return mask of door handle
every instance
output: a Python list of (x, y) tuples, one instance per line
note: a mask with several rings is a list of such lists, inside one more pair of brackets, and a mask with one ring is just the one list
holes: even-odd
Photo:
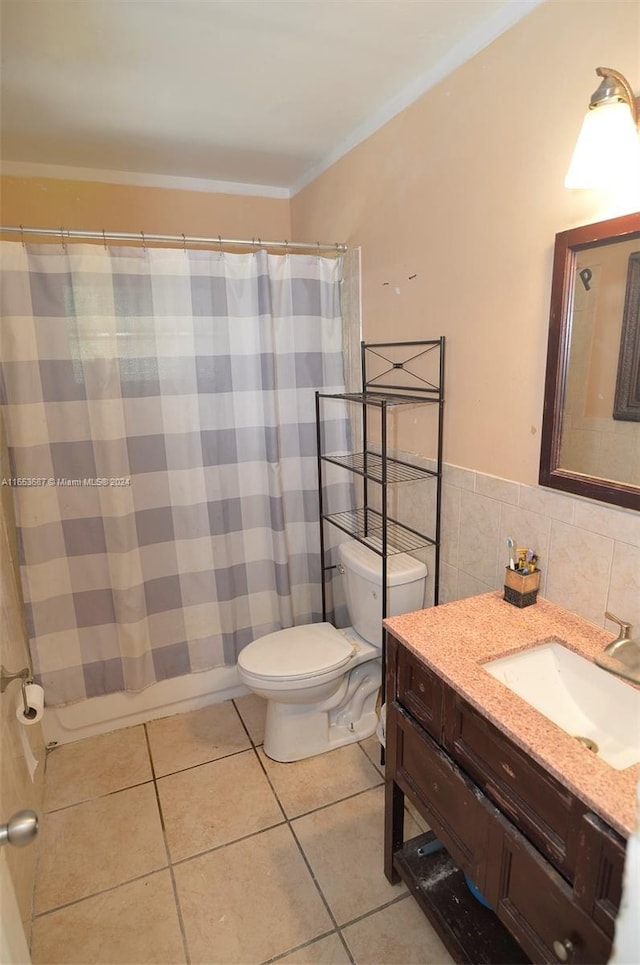
[(9, 844), (18, 847), (26, 846), (34, 840), (38, 832), (38, 817), (36, 813), (30, 810), (20, 810), (12, 815), (8, 822), (0, 826), (0, 845)]

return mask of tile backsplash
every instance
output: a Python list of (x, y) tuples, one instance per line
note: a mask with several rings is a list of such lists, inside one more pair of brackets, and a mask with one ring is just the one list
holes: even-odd
[[(538, 555), (541, 572), (540, 594), (549, 600), (616, 634), (618, 628), (604, 617), (606, 609), (632, 624), (634, 636), (640, 637), (640, 513), (565, 494), (538, 486), (531, 486), (446, 464), (443, 473), (440, 602), (448, 602), (503, 587), (504, 569), (508, 562), (507, 537), (511, 535), (517, 546), (532, 547)], [(398, 487), (389, 508), (408, 524), (422, 529), (432, 510), (433, 490), (422, 482), (406, 487)], [(402, 458), (415, 459), (403, 452)], [(418, 460), (429, 466), (429, 460)]]

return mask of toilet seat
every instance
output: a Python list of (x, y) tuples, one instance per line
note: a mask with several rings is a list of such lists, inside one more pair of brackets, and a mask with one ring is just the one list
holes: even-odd
[(268, 680), (300, 680), (312, 678), (339, 669), (350, 661), (356, 652), (352, 643), (329, 623), (317, 623), (274, 632), (252, 642), (241, 651), (238, 658), (238, 666), (257, 679)]

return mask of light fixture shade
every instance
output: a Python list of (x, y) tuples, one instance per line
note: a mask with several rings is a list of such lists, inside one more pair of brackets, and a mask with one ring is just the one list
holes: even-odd
[(628, 104), (621, 102), (600, 105), (588, 111), (584, 120), (565, 181), (565, 188), (601, 188), (614, 187), (622, 182), (626, 184), (640, 183), (640, 139), (637, 128)]

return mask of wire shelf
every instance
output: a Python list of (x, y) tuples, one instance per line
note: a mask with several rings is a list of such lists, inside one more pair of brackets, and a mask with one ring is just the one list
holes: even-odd
[(433, 397), (415, 395), (412, 391), (401, 387), (395, 388), (388, 386), (392, 390), (388, 393), (369, 390), (359, 393), (319, 393), (319, 398), (334, 399), (376, 406), (421, 405), (437, 403), (441, 401), (437, 390), (431, 389), (423, 391), (433, 393)]
[[(377, 453), (371, 452), (361, 452), (341, 455), (322, 456), (324, 460), (354, 472), (369, 479), (379, 482), (383, 482), (383, 457)], [(429, 469), (413, 465), (391, 457), (386, 457), (386, 482), (395, 483), (423, 480), (427, 477), (437, 477), (437, 472)]]
[[(364, 543), (380, 555), (383, 555), (382, 537), (383, 527), (382, 514), (375, 509), (360, 509), (323, 516), (323, 519), (331, 523), (344, 532)], [(388, 517), (387, 522), (387, 555), (412, 552), (435, 544), (434, 540)]]
[[(433, 549), (433, 604), (438, 606), (441, 538), (442, 442), (444, 403), (444, 360), (445, 340), (443, 336), (436, 339), (402, 342), (361, 343), (362, 390), (333, 393), (316, 392), (316, 427), (320, 520), (320, 547), (323, 560), (325, 551), (325, 524), (329, 524), (369, 548), (383, 559), (395, 555)], [(395, 439), (403, 428), (401, 413), (429, 406), (431, 418), (421, 420), (435, 459), (416, 458), (395, 448), (389, 455), (389, 430)], [(325, 472), (330, 464), (360, 477), (353, 499), (337, 502), (337, 506), (360, 504), (360, 508), (331, 513), (325, 502)], [(388, 485), (419, 482), (426, 482), (430, 487), (424, 494), (400, 487), (394, 492), (411, 504), (416, 499), (430, 535), (389, 516)], [(339, 446), (330, 419), (323, 430), (324, 406), (331, 400), (338, 401), (354, 432), (354, 447), (362, 451), (332, 452)], [(326, 620), (327, 604), (324, 578), (322, 584), (323, 615)], [(382, 617), (386, 616), (387, 592), (383, 594)], [(336, 479), (333, 470), (328, 479)]]

